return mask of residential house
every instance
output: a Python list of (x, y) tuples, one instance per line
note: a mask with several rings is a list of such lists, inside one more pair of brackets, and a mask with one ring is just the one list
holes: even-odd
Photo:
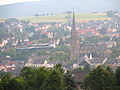
[(7, 71), (7, 69), (5, 65), (0, 65), (0, 71), (8, 72)]

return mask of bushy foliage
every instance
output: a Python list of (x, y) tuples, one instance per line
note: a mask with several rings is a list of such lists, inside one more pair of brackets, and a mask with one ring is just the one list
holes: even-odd
[(17, 77), (4, 76), (1, 80), (0, 83), (0, 90), (73, 90), (77, 87), (76, 86), (74, 79), (70, 73), (64, 73), (64, 70), (62, 69), (60, 64), (57, 65), (53, 68), (50, 69), (42, 67), (40, 68), (38, 68), (24, 67), (21, 71), (19, 76)]
[(98, 67), (94, 69), (90, 72), (88, 76), (87, 75), (84, 81), (84, 89), (87, 90), (117, 90), (117, 88), (115, 80), (115, 76), (113, 72), (109, 67), (105, 68), (101, 67), (103, 66), (98, 66)]

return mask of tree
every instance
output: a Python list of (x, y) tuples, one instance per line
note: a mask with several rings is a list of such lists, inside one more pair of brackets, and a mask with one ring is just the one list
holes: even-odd
[(67, 53), (63, 51), (58, 51), (51, 53), (51, 55), (50, 59), (53, 60), (59, 60), (59, 61), (63, 60), (65, 60), (63, 61), (68, 60), (68, 53)]
[(45, 39), (49, 37), (48, 36), (44, 34), (42, 34), (41, 37), (41, 39)]
[(115, 81), (114, 76), (111, 72), (110, 70), (106, 69), (102, 68), (104, 67), (99, 66), (98, 67), (91, 71), (87, 77), (85, 78), (84, 83), (84, 89), (87, 90), (116, 90), (114, 89), (115, 87)]
[(10, 74), (8, 72), (0, 71), (0, 78), (4, 77), (5, 75)]
[(56, 64), (54, 67), (54, 68), (59, 69), (63, 68), (62, 67), (62, 65), (60, 64)]
[(17, 52), (15, 48), (10, 48), (10, 49), (7, 53), (9, 56), (14, 57), (16, 56)]
[(11, 80), (12, 77), (10, 73), (8, 73), (2, 77), (0, 83), (0, 90), (8, 90), (7, 87), (9, 80)]
[(71, 10), (67, 10), (69, 11), (65, 11), (67, 12), (65, 13), (69, 15), (73, 13), (72, 12)]
[(120, 85), (120, 66), (118, 67), (117, 68), (115, 73), (116, 83), (119, 87)]
[(5, 90), (26, 90), (26, 84), (22, 77), (18, 77), (14, 78), (10, 80), (9, 81), (7, 85), (7, 89)]
[(64, 73), (64, 70), (63, 70), (61, 65), (59, 64), (58, 64), (53, 68), (47, 68), (43, 67), (37, 68), (25, 67), (21, 70), (20, 75), (16, 77), (12, 77), (8, 74), (1, 78), (0, 85), (0, 90), (74, 90), (76, 89), (76, 85), (74, 79), (74, 78), (70, 72)]
[(67, 90), (76, 90), (77, 85), (76, 87), (76, 85), (74, 76), (69, 72), (71, 71), (67, 71), (64, 75), (64, 80), (65, 78), (64, 82), (65, 80), (65, 85)]
[(39, 14), (35, 14), (35, 16), (36, 18), (40, 16)]
[(39, 40), (41, 37), (41, 31), (36, 31), (31, 38), (31, 40)]
[(65, 90), (64, 82), (64, 78), (62, 72), (61, 74), (59, 70), (52, 69), (54, 70), (51, 70), (50, 74), (48, 75), (43, 84), (43, 90)]
[(116, 12), (114, 12), (110, 10), (110, 11), (107, 12), (107, 16), (109, 17), (113, 17), (115, 13)]
[(73, 69), (73, 72), (82, 72), (84, 71), (80, 68), (82, 67), (77, 68)]
[(45, 81), (45, 80), (48, 76), (50, 72), (49, 70), (43, 67), (39, 67), (41, 68), (37, 68), (36, 71), (35, 82), (35, 86), (33, 87), (37, 89), (35, 90), (44, 90), (43, 85)]
[(23, 78), (26, 82), (26, 84), (28, 89), (32, 89), (35, 85), (34, 86), (35, 81), (36, 73), (34, 68), (29, 67), (25, 67), (21, 70), (20, 75), (20, 77), (24, 77)]
[(120, 47), (118, 46), (113, 47), (111, 48), (112, 52), (109, 56), (110, 59), (114, 59), (120, 55)]

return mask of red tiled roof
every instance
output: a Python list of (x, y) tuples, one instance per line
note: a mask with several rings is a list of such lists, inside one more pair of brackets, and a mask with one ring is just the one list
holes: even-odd
[(119, 36), (119, 34), (118, 33), (114, 33), (114, 34), (111, 35), (113, 36)]
[(80, 32), (95, 32), (97, 30), (93, 29), (80, 29), (76, 31)]
[(4, 66), (6, 65), (0, 65), (0, 71), (3, 70), (7, 71), (6, 70), (8, 69)]
[(10, 65), (15, 63), (12, 61), (8, 61), (7, 65), (8, 64), (10, 64)]
[(90, 21), (87, 20), (86, 20), (79, 21), (82, 23), (86, 23)]
[(97, 32), (93, 32), (92, 34), (95, 36), (101, 35)]
[(114, 32), (112, 31), (114, 30), (111, 29), (107, 30), (107, 32)]
[(24, 42), (27, 44), (33, 44), (33, 42), (29, 41)]
[(79, 32), (81, 34), (87, 34), (89, 32), (96, 32), (96, 30), (94, 29), (80, 29), (76, 31)]
[(42, 32), (42, 34), (43, 34), (47, 35), (51, 33), (49, 32)]
[(15, 37), (0, 37), (2, 39), (13, 39)]

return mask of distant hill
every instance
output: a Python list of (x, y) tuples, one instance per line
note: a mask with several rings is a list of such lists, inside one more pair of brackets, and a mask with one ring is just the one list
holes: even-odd
[[(109, 10), (119, 10), (119, 5), (113, 5), (113, 3), (112, 2), (104, 3), (104, 0), (102, 0), (98, 2), (95, 1), (97, 0), (42, 0), (42, 1), (26, 2), (18, 3), (7, 5), (1, 5), (0, 8), (0, 17), (15, 17), (34, 16), (36, 14), (43, 14), (50, 13), (48, 14), (55, 13), (53, 14), (60, 13), (64, 12), (68, 10), (72, 10), (72, 8), (74, 8), (76, 12), (88, 13), (89, 12), (101, 12)], [(86, 2), (89, 1), (90, 1), (90, 3)]]

